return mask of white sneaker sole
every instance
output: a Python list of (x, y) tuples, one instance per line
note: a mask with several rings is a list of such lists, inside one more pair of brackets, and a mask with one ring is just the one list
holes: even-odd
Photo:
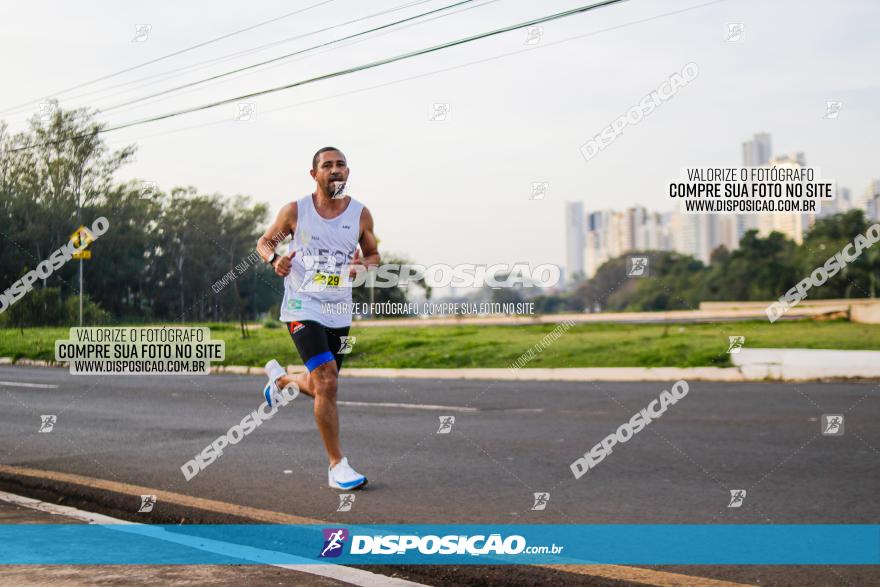
[(368, 483), (368, 479), (365, 476), (360, 483), (353, 485), (349, 487), (344, 487), (338, 484), (328, 483), (329, 487), (333, 489), (347, 491), (354, 490), (358, 490), (364, 488)]

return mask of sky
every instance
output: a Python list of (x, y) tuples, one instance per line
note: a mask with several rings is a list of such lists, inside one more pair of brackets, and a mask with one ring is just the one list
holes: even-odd
[[(268, 204), (273, 216), (282, 205), (309, 193), (315, 187), (308, 173), (314, 151), (329, 144), (341, 148), (349, 159), (351, 194), (371, 208), (381, 249), (420, 263), (565, 263), (564, 201), (583, 201), (586, 211), (641, 205), (663, 212), (673, 208), (664, 195), (665, 181), (678, 177), (680, 167), (741, 165), (741, 143), (757, 132), (772, 133), (774, 154), (804, 151), (808, 163), (858, 196), (880, 173), (875, 137), (880, 136), (880, 40), (876, 34), (880, 3), (868, 1), (732, 0), (722, 1), (632, 0), (543, 24), (537, 44), (526, 44), (528, 33), (521, 29), (418, 57), (252, 99), (256, 114), (248, 121), (237, 121), (237, 103), (104, 135), (110, 146), (138, 145), (136, 161), (120, 170), (118, 179), (155, 181), (162, 190), (192, 185), (202, 193), (243, 194)], [(104, 110), (97, 118), (112, 125), (301, 80), (580, 6), (588, 1), (477, 0), (444, 13), (442, 18), (326, 47), (267, 66), (129, 106), (106, 110), (131, 99), (338, 38), (454, 2), (299, 0), (295, 2), (155, 2), (134, 4), (105, 1), (0, 4), (1, 119), (19, 131), (47, 96), (57, 96), (63, 108), (87, 106)], [(699, 76), (588, 162), (578, 148), (687, 63), (698, 64)], [(301, 13), (68, 93), (63, 90), (317, 3)], [(347, 26), (340, 23), (407, 4), (408, 8)], [(259, 50), (253, 48), (327, 27), (331, 30)], [(535, 181), (549, 184), (544, 200), (529, 199)], [(825, 119), (826, 101), (843, 102), (837, 119)], [(429, 119), (436, 103), (449, 104), (446, 121)], [(730, 23), (743, 24), (739, 41), (727, 40)], [(151, 25), (145, 40), (134, 42), (138, 25)], [(195, 69), (189, 66), (240, 52), (237, 56)]]

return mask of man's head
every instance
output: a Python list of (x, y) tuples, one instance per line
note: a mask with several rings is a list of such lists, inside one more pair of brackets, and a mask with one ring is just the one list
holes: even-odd
[(313, 157), (313, 166), (310, 173), (315, 180), (321, 190), (328, 194), (333, 194), (337, 186), (343, 184), (348, 180), (349, 170), (345, 156), (340, 150), (334, 147), (325, 147), (318, 150)]

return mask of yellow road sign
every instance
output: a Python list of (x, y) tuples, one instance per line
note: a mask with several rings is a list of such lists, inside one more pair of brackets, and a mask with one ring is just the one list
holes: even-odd
[(80, 249), (74, 252), (72, 256), (75, 259), (91, 259), (91, 251), (85, 249), (95, 240), (93, 233), (84, 226), (82, 226), (71, 235), (70, 240), (75, 248)]
[(89, 246), (95, 239), (91, 231), (84, 226), (80, 226), (70, 237), (70, 241), (74, 244), (74, 247), (82, 250)]

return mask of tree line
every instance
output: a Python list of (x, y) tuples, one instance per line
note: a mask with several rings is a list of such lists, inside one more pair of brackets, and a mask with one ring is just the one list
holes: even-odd
[[(799, 245), (777, 231), (761, 238), (756, 230), (745, 232), (736, 251), (730, 251), (722, 246), (713, 251), (708, 265), (691, 256), (665, 251), (633, 251), (604, 263), (593, 278), (581, 283), (568, 294), (536, 297), (536, 309), (545, 312), (572, 311), (651, 311), (696, 309), (701, 301), (772, 301), (783, 295), (799, 281), (808, 276), (872, 225), (860, 209), (818, 219)], [(809, 299), (855, 298), (876, 297), (880, 290), (880, 244), (865, 249), (857, 259), (848, 263), (834, 276), (821, 286), (810, 290)], [(648, 257), (649, 278), (627, 278), (627, 259), (632, 256)]]
[[(84, 324), (155, 322), (247, 321), (268, 314), (274, 320), (283, 291), (282, 282), (267, 265), (253, 255), (257, 240), (270, 220), (268, 207), (244, 195), (201, 194), (195, 187), (174, 187), (166, 192), (141, 181), (116, 182), (115, 173), (133, 160), (136, 150), (134, 145), (111, 151), (104, 142), (93, 111), (55, 109), (45, 121), (35, 115), (24, 132), (11, 133), (5, 123), (0, 121), (0, 294), (68, 241), (80, 225), (90, 226), (96, 217), (107, 217), (111, 228), (91, 245), (92, 259), (82, 261), (84, 278)], [(33, 290), (0, 313), (0, 323), (9, 326), (73, 325), (79, 321), (79, 261), (71, 260), (53, 272), (50, 278), (36, 280)], [(376, 301), (405, 299), (405, 291), (374, 291)], [(356, 301), (370, 299), (367, 291), (354, 291)], [(216, 287), (223, 275), (235, 276)]]

